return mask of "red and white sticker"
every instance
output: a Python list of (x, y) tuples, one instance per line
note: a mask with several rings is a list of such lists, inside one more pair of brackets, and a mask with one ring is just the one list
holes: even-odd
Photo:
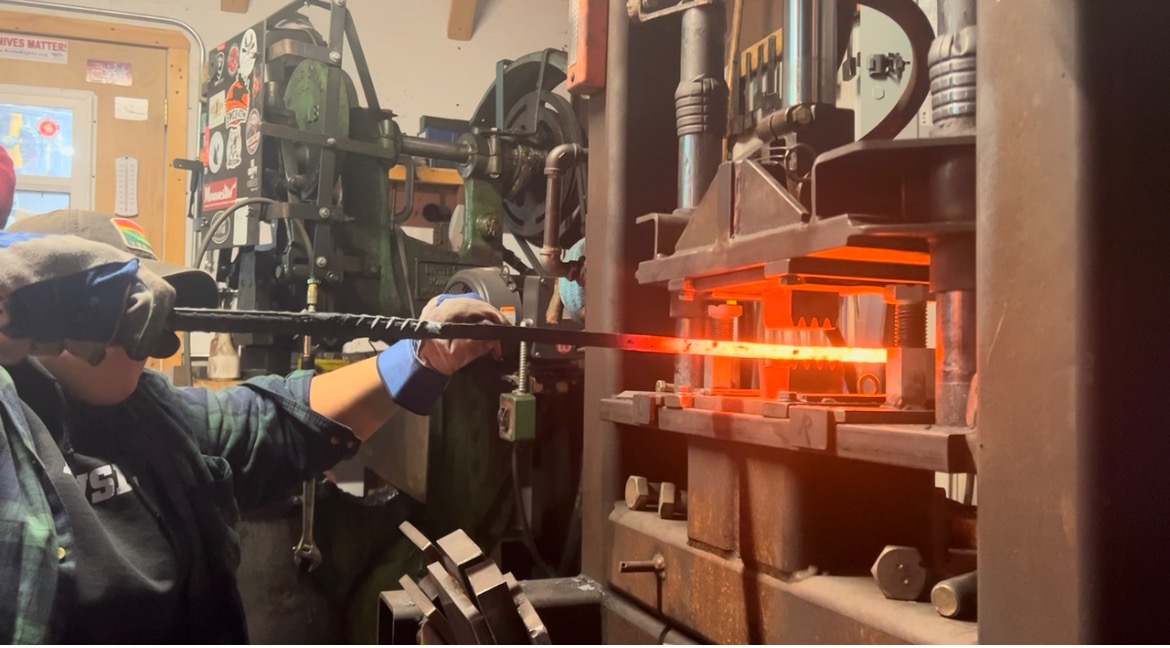
[(204, 211), (222, 208), (231, 205), (237, 198), (238, 178), (228, 178), (228, 179), (212, 182), (204, 186), (203, 191), (203, 207)]

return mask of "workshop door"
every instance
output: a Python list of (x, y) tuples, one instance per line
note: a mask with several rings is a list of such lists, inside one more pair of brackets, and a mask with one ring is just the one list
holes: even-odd
[[(90, 209), (136, 220), (145, 230), (160, 257), (166, 257), (168, 228), (178, 228), (180, 240), (184, 235), (185, 214), (165, 214), (165, 191), (168, 173), (167, 143), (168, 49), (10, 30), (0, 25), (0, 142), (10, 153), (16, 165), (18, 190), (13, 216), (17, 218), (65, 207)], [(181, 243), (178, 258), (168, 260), (183, 263)]]

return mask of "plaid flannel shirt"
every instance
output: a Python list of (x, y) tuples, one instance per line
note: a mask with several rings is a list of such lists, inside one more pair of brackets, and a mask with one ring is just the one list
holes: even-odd
[[(160, 373), (146, 371), (134, 395), (120, 406), (93, 409), (99, 415), (137, 422), (130, 443), (174, 478), (178, 488), (213, 482), (231, 483), (234, 490), (212, 512), (193, 507), (189, 523), (204, 545), (207, 557), (219, 570), (210, 583), (226, 583), (225, 605), (239, 607), (234, 575), (240, 555), (235, 527), (239, 507), (261, 506), (287, 497), (296, 485), (355, 453), (358, 442), (349, 429), (312, 411), (307, 405), (311, 372), (296, 372), (285, 378), (270, 376), (252, 379), (241, 385), (216, 391), (197, 388), (175, 388)], [(19, 396), (11, 373), (0, 367), (0, 640), (9, 643), (54, 642), (67, 618), (58, 589), (60, 579), (69, 577), (73, 569), (67, 549), (72, 541), (69, 518), (34, 448), (32, 427), (43, 425)], [(240, 643), (247, 640), (241, 608), (234, 628), (207, 628), (211, 636), (191, 638), (195, 641)]]

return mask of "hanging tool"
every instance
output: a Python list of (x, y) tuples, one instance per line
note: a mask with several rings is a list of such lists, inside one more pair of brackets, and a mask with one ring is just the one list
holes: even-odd
[(884, 363), (887, 358), (886, 348), (870, 348), (807, 346), (712, 340), (695, 340), (665, 336), (568, 330), (559, 328), (517, 327), (470, 323), (451, 323), (358, 314), (197, 309), (176, 308), (169, 319), (171, 330), (313, 336), (346, 339), (365, 337), (374, 341), (391, 342), (403, 339), (469, 339), (561, 345), (583, 348), (604, 348), (653, 353), (781, 360), (800, 362), (839, 362)]
[[(316, 497), (316, 481), (314, 477), (303, 482), (302, 503), (302, 536), (297, 545), (293, 548), (295, 565), (300, 566), (304, 560), (308, 561), (307, 570), (311, 572), (318, 567), (322, 559), (320, 549), (315, 545), (313, 533)], [(308, 282), (306, 305), (306, 314), (315, 314), (318, 301), (319, 281), (311, 277)], [(301, 369), (313, 369), (315, 364), (311, 335), (305, 335), (303, 341), (303, 351), (301, 361)]]

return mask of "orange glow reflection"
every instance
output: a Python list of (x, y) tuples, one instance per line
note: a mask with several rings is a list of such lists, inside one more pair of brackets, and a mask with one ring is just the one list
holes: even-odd
[(693, 355), (802, 362), (886, 363), (888, 351), (884, 348), (869, 348), (793, 345), (707, 340), (691, 340), (663, 336), (623, 335), (624, 350), (681, 355)]

